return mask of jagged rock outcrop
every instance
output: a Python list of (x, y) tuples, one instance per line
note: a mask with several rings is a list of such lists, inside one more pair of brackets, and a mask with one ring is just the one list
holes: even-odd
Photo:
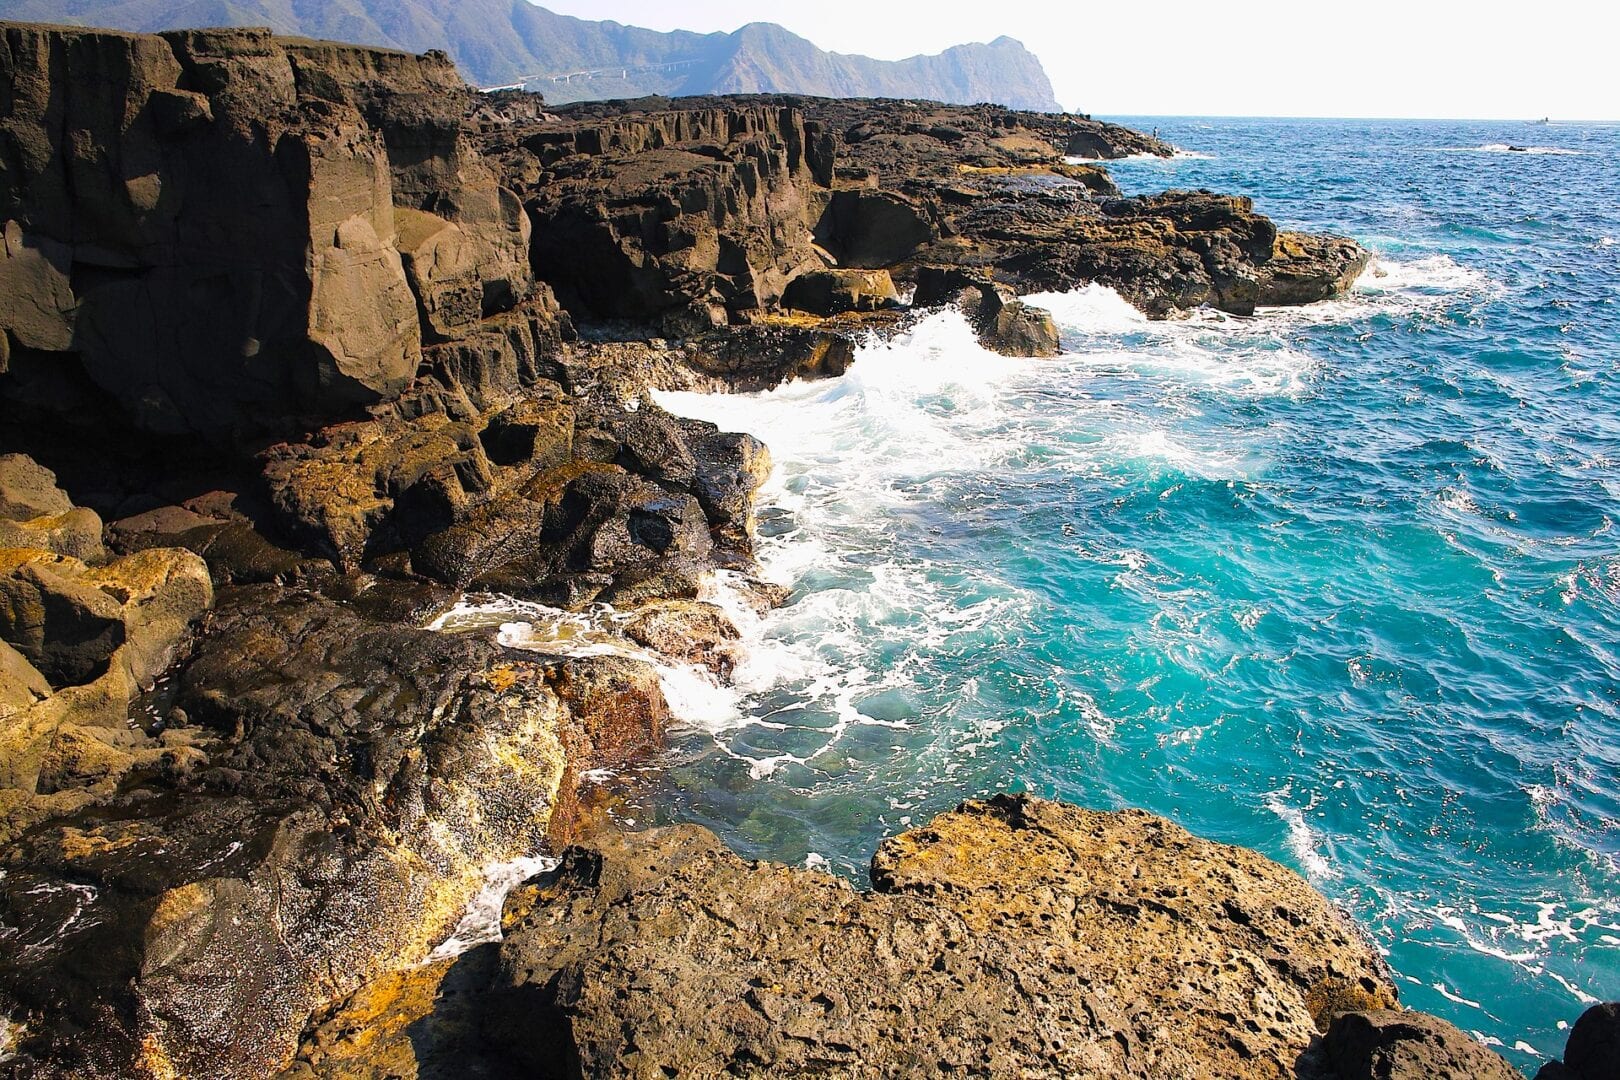
[(487, 635), (448, 635), (370, 619), (357, 607), (311, 595), (249, 589), (232, 593), (166, 703), (139, 734), (165, 757), (129, 773), (91, 818), (47, 820), (7, 839), (0, 907), (29, 963), (0, 965), (0, 995), (24, 1023), (23, 1056), (44, 1076), (263, 1076), (292, 1052), (292, 1037), (310, 1009), (403, 962), (422, 959), (454, 922), (486, 863), (533, 852), (547, 843), (571, 771), (621, 763), (657, 744), (667, 712), (651, 669), (613, 658), (556, 659), (502, 648)]
[[(366, 990), (314, 1019), (290, 1076), (375, 1077), (381, 1060), (397, 1075), (441, 1078), (458, 1068), (498, 1075), (763, 1075), (808, 1070), (829, 1075), (969, 1075), (1348, 1078), (1336, 1075), (1321, 1036), (1342, 1001), (1393, 1009), (1395, 990), (1378, 956), (1341, 915), (1293, 873), (1252, 853), (1197, 839), (1167, 822), (1140, 812), (1099, 813), (1023, 797), (1001, 797), (964, 806), (881, 845), (872, 863), (873, 892), (863, 893), (824, 873), (743, 861), (696, 826), (597, 836), (565, 853), (560, 868), (515, 890), (506, 900), (506, 939), (447, 966)], [(1358, 1014), (1423, 1032), (1486, 1071), (1507, 1065), (1451, 1026), (1416, 1013)], [(1385, 1080), (1418, 1080), (1431, 1058), (1386, 1057)], [(1356, 1027), (1343, 1017), (1330, 1030)]]
[(1404, 1078), (1431, 1080), (1518, 1080), (1522, 1075), (1498, 1055), (1461, 1030), (1439, 1018), (1408, 1010), (1380, 1010), (1345, 1013), (1334, 1019), (1323, 1040), (1325, 1056), (1337, 1080), (1390, 1080)]
[[(0, 483), (12, 512), (25, 515), (68, 508), (46, 517), (1, 518), (0, 549), (0, 808), (0, 834), (6, 835), (52, 812), (68, 812), (113, 789), (126, 771), (161, 758), (161, 748), (131, 734), (126, 721), (131, 705), (187, 647), (192, 622), (212, 605), (215, 592), (205, 563), (191, 551), (160, 545), (108, 559), (99, 519), (93, 512), (73, 506), (50, 472), (23, 455), (12, 455), (0, 464)], [(74, 545), (62, 545), (65, 521), (87, 526)], [(80, 547), (80, 554), (63, 553), (63, 546)]]
[(979, 324), (990, 347), (1016, 355), (1050, 355), (1053, 335), (1015, 307), (999, 313), (1020, 292), (1069, 289), (1094, 280), (1113, 286), (1154, 318), (1207, 304), (1241, 314), (1261, 305), (1306, 303), (1342, 293), (1366, 265), (1367, 254), (1350, 240), (1280, 232), (1246, 200), (1190, 191), (1126, 200), (1099, 166), (1067, 162), (1066, 155), (1170, 154), (1171, 148), (1150, 137), (1089, 119), (899, 101), (856, 102), (793, 96), (579, 103), (537, 122), (492, 125), (483, 136), (508, 185), (523, 192), (535, 220), (535, 265), (574, 313), (588, 320), (619, 319), (699, 341), (718, 326), (764, 322), (785, 308), (823, 316), (886, 307), (885, 290), (853, 275), (887, 270), (895, 281), (914, 282), (924, 267), (956, 268), (1008, 293)]
[(1182, 191), (1098, 202), (1076, 199), (1071, 192), (1052, 191), (1026, 200), (990, 200), (971, 207), (958, 222), (960, 234), (918, 254), (923, 260), (993, 267), (1000, 278), (1025, 291), (1064, 290), (1091, 280), (1109, 285), (1150, 315), (1162, 316), (1204, 305), (1239, 314), (1251, 314), (1256, 306), (1312, 302), (1343, 293), (1366, 266), (1370, 255), (1352, 240), (1279, 232), (1270, 220), (1254, 213), (1249, 198)]
[(790, 309), (825, 316), (848, 312), (885, 310), (900, 307), (900, 300), (891, 276), (886, 270), (828, 269), (805, 272), (790, 282), (783, 297), (784, 306)]
[(1017, 300), (1011, 289), (994, 283), (987, 277), (959, 270), (920, 266), (916, 273), (917, 283), (913, 298), (915, 307), (954, 306), (964, 314), (974, 326), (981, 342), (992, 350), (1009, 356), (1046, 357), (1058, 355), (1060, 348), (1059, 334), (1050, 313)]
[(508, 171), (522, 173), (534, 226), (534, 265), (571, 309), (600, 317), (660, 321), (673, 333), (695, 333), (738, 320), (742, 312), (776, 307), (789, 280), (802, 270), (822, 265), (812, 248), (813, 192), (831, 180), (831, 141), (789, 108), (718, 107), (636, 115), (599, 123), (546, 122), (522, 130), (504, 157)]

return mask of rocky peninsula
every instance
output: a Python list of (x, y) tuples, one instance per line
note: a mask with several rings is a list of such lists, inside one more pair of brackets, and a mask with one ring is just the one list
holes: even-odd
[[(1005, 109), (770, 96), (591, 103), (551, 111), (534, 95), (472, 93), (446, 58), (219, 29), (148, 35), (0, 22), (0, 1074), (22, 1077), (146, 1077), (881, 1074), (1402, 1077), (1513, 1075), (1505, 1063), (1441, 1020), (1399, 1010), (1389, 972), (1350, 924), (1291, 871), (1140, 813), (1101, 814), (1014, 796), (969, 805), (882, 845), (867, 894), (820, 873), (743, 862), (698, 828), (618, 833), (581, 796), (586, 772), (655, 755), (672, 717), (653, 667), (623, 655), (556, 655), (428, 626), (467, 592), (493, 591), (569, 609), (610, 602), (629, 641), (726, 676), (737, 631), (703, 595), (714, 571), (729, 570), (762, 608), (785, 598), (751, 575), (754, 494), (771, 469), (763, 443), (660, 410), (649, 390), (757, 388), (844, 372), (864, 335), (894, 333), (927, 308), (958, 305), (991, 351), (1031, 357), (1059, 351), (1052, 319), (1018, 295), (1102, 281), (1152, 315), (1317, 301), (1346, 289), (1369, 258), (1353, 241), (1281, 231), (1243, 198), (1190, 191), (1123, 199), (1098, 160), (1171, 148), (1116, 125)], [(495, 863), (540, 851), (562, 861), (507, 897), (504, 941), (427, 964)], [(1615, 1010), (1577, 1024), (1562, 1076), (1598, 1080)]]

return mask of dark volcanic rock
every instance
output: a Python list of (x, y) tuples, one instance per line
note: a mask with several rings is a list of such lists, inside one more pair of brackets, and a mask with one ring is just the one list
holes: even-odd
[(741, 392), (767, 389), (791, 380), (836, 377), (844, 373), (854, 359), (855, 345), (851, 336), (823, 327), (768, 322), (758, 325), (736, 327), (690, 341), (685, 363), (702, 378), (711, 379), (711, 385)]
[(919, 267), (916, 274), (917, 284), (912, 304), (917, 307), (956, 306), (972, 323), (980, 340), (986, 347), (1004, 355), (1026, 357), (1049, 357), (1060, 352), (1059, 334), (1050, 313), (1017, 300), (1009, 287), (997, 285), (984, 276), (960, 270), (950, 270), (934, 267)]
[[(520, 122), (485, 133), (487, 152), (504, 162), (506, 183), (524, 192), (535, 219), (536, 266), (577, 315), (659, 322), (669, 335), (692, 338), (726, 322), (758, 321), (784, 305), (822, 314), (861, 305), (812, 286), (829, 261), (837, 269), (891, 270), (902, 279), (924, 264), (987, 272), (1017, 292), (1067, 288), (1102, 281), (1157, 318), (1203, 304), (1247, 314), (1258, 304), (1308, 303), (1343, 291), (1365, 265), (1366, 253), (1347, 239), (1282, 234), (1246, 200), (1185, 192), (1125, 201), (1100, 167), (1064, 161), (1066, 153), (1100, 157), (1171, 153), (1171, 148), (1139, 133), (1083, 118), (1024, 113), (992, 106), (757, 96), (593, 103), (570, 106), (540, 123)], [(1008, 328), (1012, 349), (1035, 349), (1022, 324)], [(797, 275), (799, 296), (784, 295), (784, 286)]]
[(650, 670), (587, 658), (562, 662), (504, 649), (486, 637), (443, 634), (378, 623), (319, 597), (254, 589), (239, 593), (215, 615), (210, 634), (180, 678), (163, 739), (170, 757), (158, 767), (135, 775), (91, 814), (39, 823), (6, 845), (0, 909), (25, 962), (0, 964), (0, 992), (27, 1022), (22, 1054), (43, 1076), (263, 1076), (286, 1060), (304, 1017), (322, 1001), (427, 953), (458, 916), (487, 862), (536, 851), (546, 842), (566, 770), (622, 761), (656, 744), (666, 710)]
[(1407, 1009), (1344, 1013), (1333, 1021), (1323, 1040), (1325, 1052), (1338, 1080), (1521, 1080), (1521, 1074), (1498, 1055), (1452, 1025), (1436, 1017)]
[(873, 311), (899, 306), (899, 298), (892, 279), (886, 270), (830, 269), (806, 272), (790, 282), (783, 298), (784, 307), (819, 315), (831, 315), (856, 311)]
[(1620, 1076), (1620, 1002), (1610, 1002), (1593, 1006), (1583, 1013), (1572, 1028), (1565, 1052), (1564, 1065), (1583, 1080), (1617, 1080)]
[(1536, 1075), (1536, 1080), (1620, 1080), (1620, 1001), (1592, 1005), (1577, 1020), (1571, 1029), (1562, 1062), (1547, 1062)]
[[(529, 222), (515, 196), (503, 190), (461, 129), (470, 93), (446, 58), (273, 38), (264, 30), (177, 31), (161, 37), (9, 24), (0, 37), (0, 78), (13, 88), (0, 127), (6, 134), (0, 204), (6, 232), (0, 324), (34, 368), (68, 370), (103, 392), (124, 420), (147, 431), (228, 436), (288, 428), (304, 417), (330, 418), (391, 400), (408, 387), (422, 361), (423, 330), (433, 342), (473, 330), (482, 319), (516, 306), (530, 291)], [(51, 97), (72, 74), (104, 92)]]
[(733, 313), (776, 305), (788, 280), (799, 270), (820, 265), (811, 245), (811, 192), (831, 177), (831, 142), (789, 108), (719, 107), (628, 116), (603, 123), (544, 123), (506, 135), (508, 168), (534, 167), (527, 204), (534, 223), (534, 265), (570, 307), (599, 317), (669, 320), (672, 328), (699, 329), (725, 324)]

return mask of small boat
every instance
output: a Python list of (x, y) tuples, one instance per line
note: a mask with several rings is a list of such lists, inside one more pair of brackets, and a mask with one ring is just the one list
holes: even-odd
[(1533, 120), (1528, 122), (1532, 125), (1539, 126), (1544, 126), (1549, 125), (1550, 120), (1547, 116), (1542, 118)]

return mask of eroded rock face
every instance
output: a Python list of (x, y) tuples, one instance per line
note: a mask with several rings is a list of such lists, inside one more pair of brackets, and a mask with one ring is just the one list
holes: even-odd
[(699, 340), (721, 325), (766, 322), (783, 308), (824, 316), (882, 308), (888, 292), (858, 274), (888, 270), (896, 281), (910, 281), (926, 266), (954, 268), (1007, 289), (983, 337), (991, 348), (1017, 355), (1050, 355), (1053, 335), (1038, 315), (1015, 308), (1017, 292), (1068, 289), (1094, 280), (1114, 287), (1154, 318), (1206, 305), (1245, 314), (1259, 305), (1307, 303), (1343, 292), (1366, 264), (1366, 253), (1347, 239), (1279, 233), (1244, 200), (1185, 191), (1126, 201), (1102, 168), (1065, 159), (1173, 152), (1154, 138), (1084, 118), (1046, 116), (993, 107), (888, 101), (846, 101), (790, 96), (682, 99), (679, 110), (663, 99), (571, 105), (541, 119), (491, 125), (482, 137), (509, 185), (523, 192), (535, 222), (535, 265), (578, 316), (650, 323), (669, 336)]
[(777, 1074), (811, 1069), (833, 1075), (934, 1075), (952, 1070), (992, 1076), (1293, 1077), (1318, 1031), (1306, 999), (1324, 982), (1349, 982), (1392, 1004), (1395, 991), (1375, 954), (1340, 915), (1294, 874), (1252, 853), (1202, 841), (1147, 813), (1101, 814), (1020, 797), (966, 805), (882, 846), (873, 861), (874, 892), (862, 894), (830, 875), (741, 861), (700, 828), (680, 827), (570, 850), (559, 872), (537, 883), (529, 914), (508, 929), (490, 999), (485, 1035), (538, 1075)]
[(885, 270), (838, 269), (810, 271), (790, 282), (782, 300), (786, 307), (819, 315), (832, 315), (854, 311), (872, 311), (901, 306), (891, 275)]
[(179, 681), (162, 723), (138, 734), (160, 750), (84, 817), (61, 816), (23, 829), (6, 843), (0, 909), (29, 963), (0, 965), (0, 997), (27, 1025), (22, 1058), (43, 1076), (264, 1076), (288, 1058), (302, 1020), (318, 1004), (427, 953), (460, 914), (486, 863), (542, 849), (567, 770), (623, 761), (655, 744), (666, 712), (651, 671), (625, 661), (559, 660), (503, 649), (488, 636), (443, 634), (370, 620), (355, 608), (316, 596), (261, 588), (233, 592)]
[(74, 508), (68, 495), (57, 486), (55, 474), (24, 454), (13, 453), (0, 456), (0, 518), (19, 521), (65, 514)]
[(627, 318), (662, 323), (673, 332), (692, 333), (728, 323), (745, 311), (775, 307), (788, 281), (801, 270), (822, 265), (812, 247), (813, 191), (831, 181), (831, 141), (790, 108), (743, 106), (643, 113), (600, 122), (566, 123), (552, 119), (504, 133), (491, 149), (504, 157), (510, 183), (523, 182), (534, 227), (534, 266), (571, 308), (604, 318)]
[[(7, 137), (0, 214), (5, 224), (0, 326), (13, 344), (9, 365), (37, 383), (48, 370), (68, 371), (106, 394), (120, 417), (147, 431), (227, 436), (273, 430), (302, 418), (339, 416), (398, 397), (418, 373), (425, 324), (430, 341), (444, 340), (518, 304), (531, 290), (528, 220), (461, 132), (469, 92), (446, 57), (284, 41), (257, 30), (180, 31), (159, 36), (8, 24), (0, 36), (0, 78), (12, 88), (0, 124)], [(70, 75), (94, 93), (60, 94)]]

